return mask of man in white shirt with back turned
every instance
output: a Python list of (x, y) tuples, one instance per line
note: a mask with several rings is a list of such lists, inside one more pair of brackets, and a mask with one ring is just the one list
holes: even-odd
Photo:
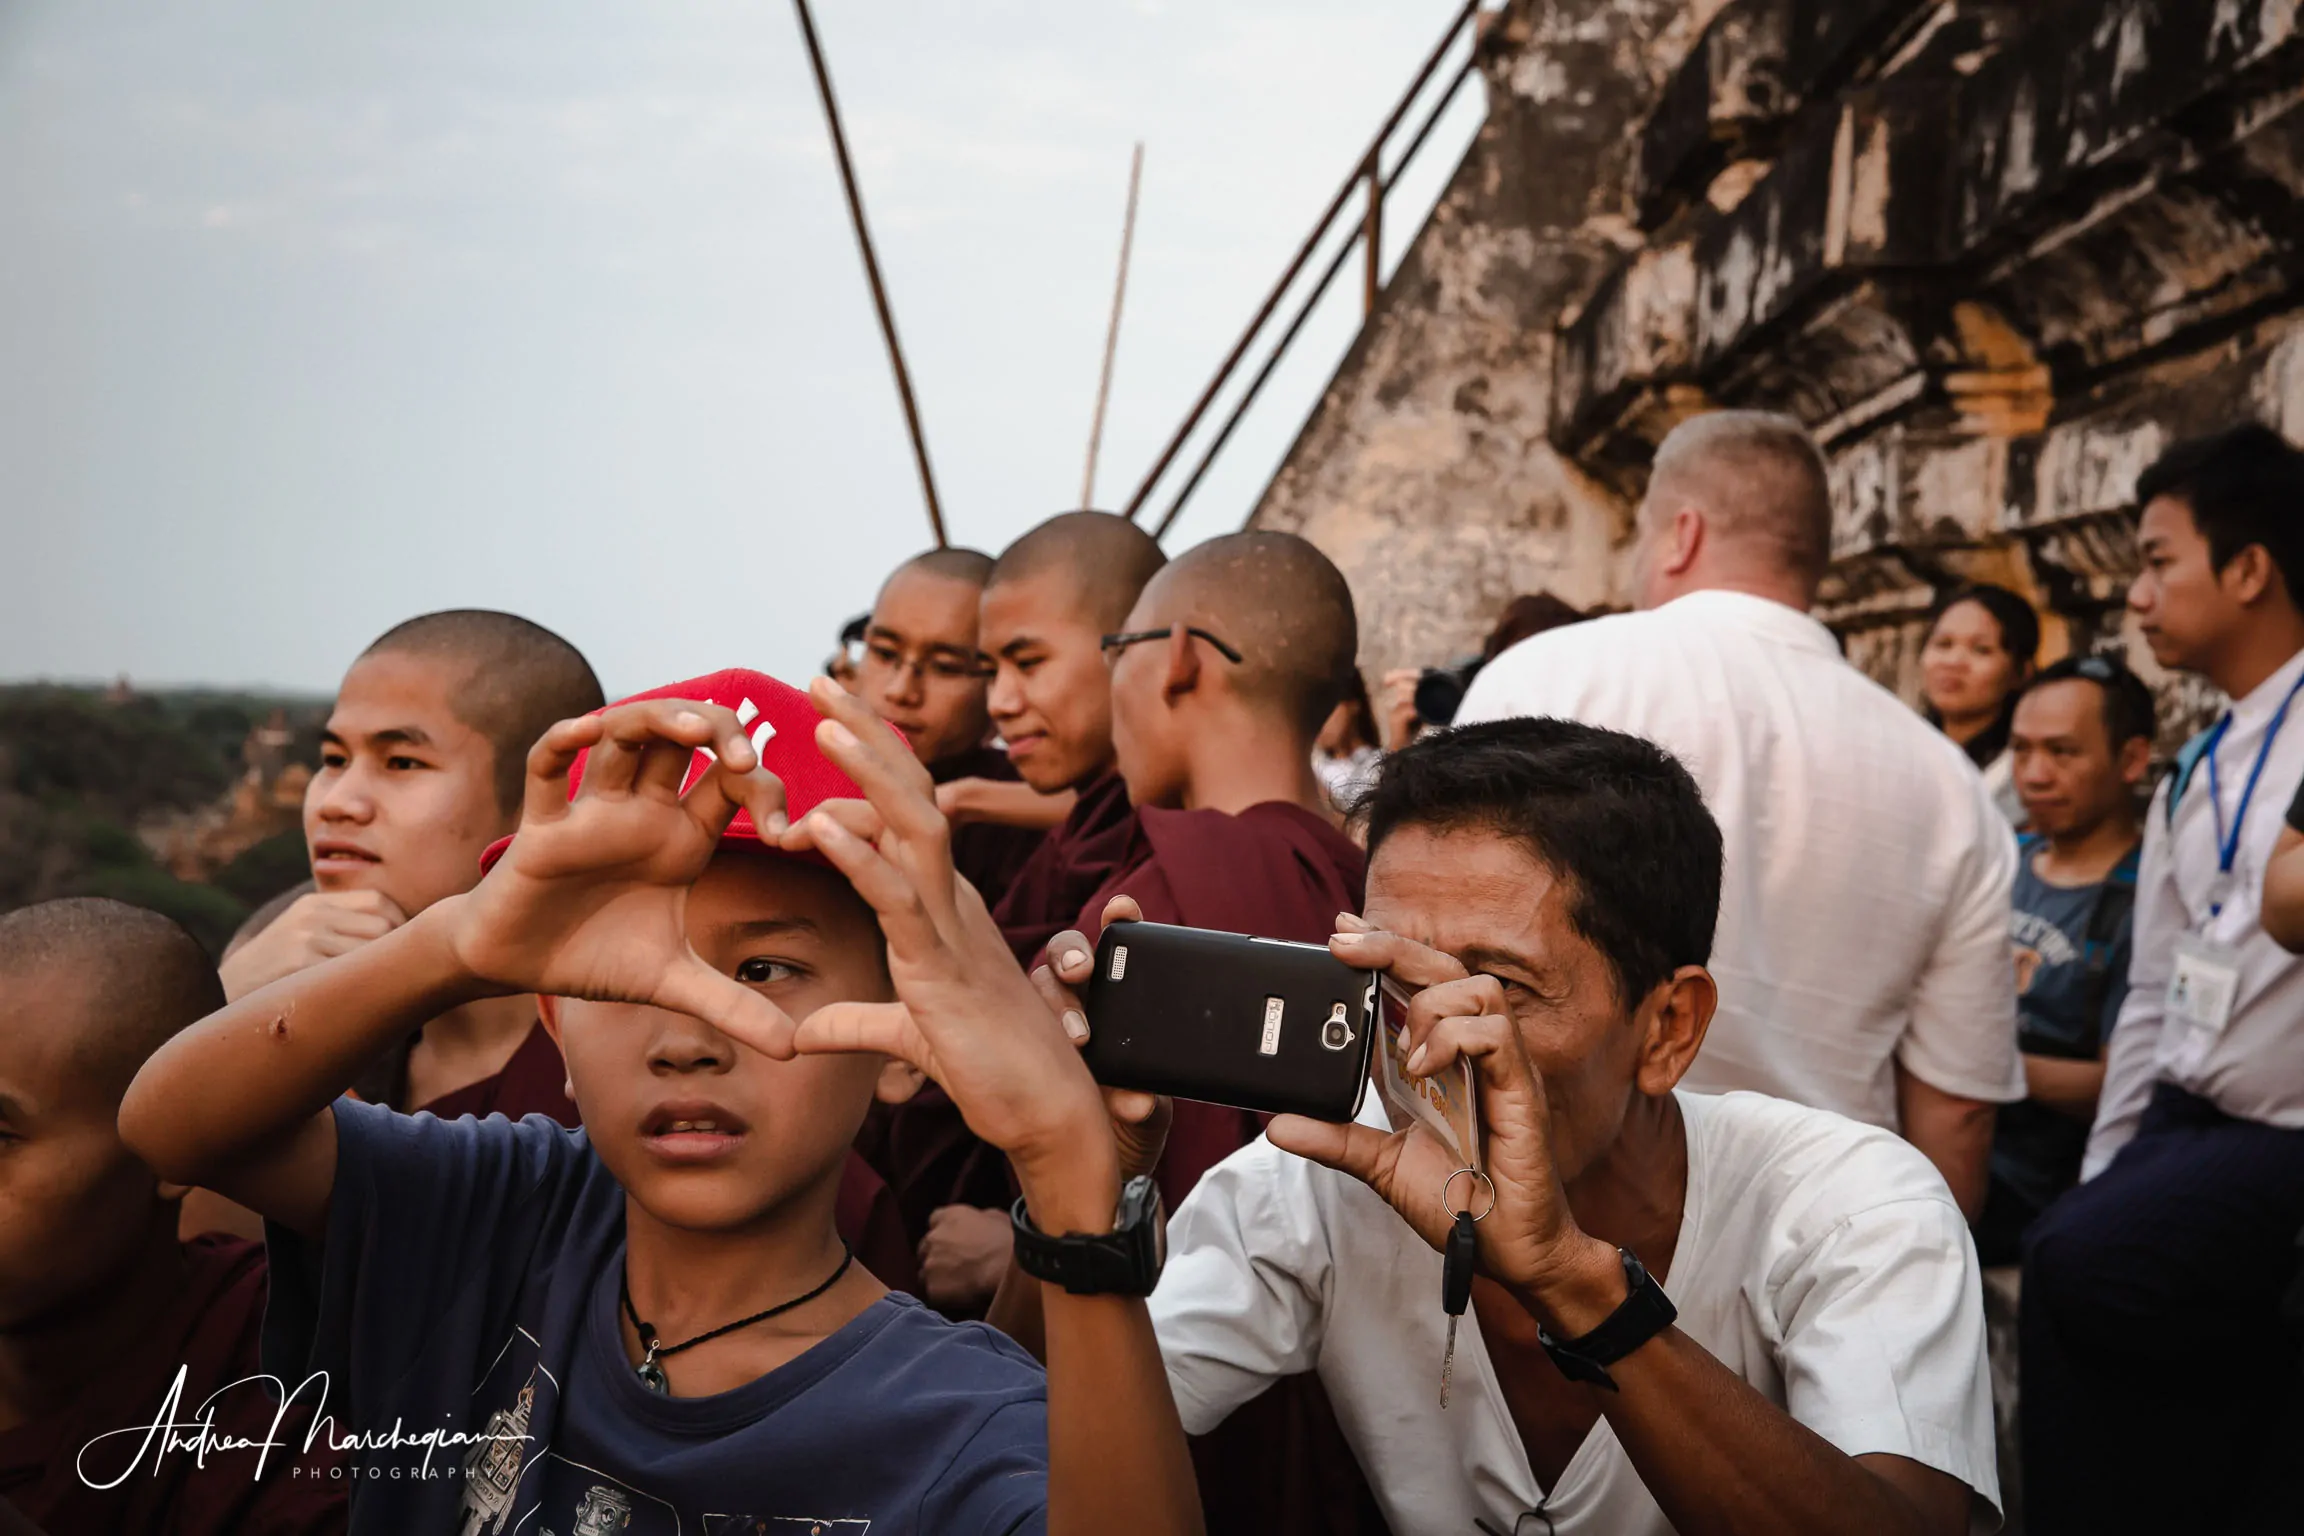
[(1758, 1090), (1900, 1132), (1934, 1163), (1971, 1217), (1982, 1207), (1995, 1105), (2024, 1097), (2008, 939), (2015, 843), (1962, 751), (1843, 659), (1833, 635), (1808, 614), (1829, 559), (1831, 502), (1822, 457), (1797, 421), (1756, 412), (1717, 412), (1686, 421), (1661, 443), (1637, 523), (1635, 611), (1549, 632), (1504, 652), (1474, 679), (1458, 721), (1553, 715), (1628, 732), (1665, 746), (1692, 772), (1725, 838), (1726, 866), (1712, 970), (1720, 990), (1719, 1015), (1684, 1084), (1699, 1091)]

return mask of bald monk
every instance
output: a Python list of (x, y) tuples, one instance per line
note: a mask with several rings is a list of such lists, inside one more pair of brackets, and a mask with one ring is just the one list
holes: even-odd
[(1075, 512), (1052, 517), (1013, 542), (997, 561), (984, 590), (979, 638), (995, 667), (988, 704), (1018, 774), (1041, 794), (1076, 791), (1077, 804), (1018, 877), (993, 913), (1021, 961), (1029, 965), (1053, 934), (1072, 925), (1082, 904), (1117, 866), (1134, 826), (1126, 788), (1117, 771), (1113, 743), (1109, 677), (1100, 640), (1121, 628), (1142, 590), (1167, 561), (1151, 535), (1125, 519), (1102, 512)]
[(255, 1451), (168, 1449), (147, 1431), (167, 1412), (193, 1443), (204, 1400), (215, 1397), (215, 1435), (261, 1441), (271, 1434), (275, 1404), (254, 1376), (267, 1285), (262, 1245), (218, 1236), (179, 1242), (176, 1203), (185, 1191), (162, 1183), (120, 1142), (115, 1121), (125, 1088), (150, 1053), (184, 1026), (225, 1005), (223, 990), (199, 943), (165, 916), (104, 899), (49, 901), (0, 916), (0, 1163), (0, 1499), (50, 1536), (312, 1536), (345, 1529), (343, 1464), (322, 1438), (310, 1455), (302, 1449), (309, 1415), (293, 1409), (259, 1475)]
[(1021, 782), (1006, 753), (989, 745), (988, 664), (978, 645), (979, 604), (995, 562), (976, 550), (952, 548), (929, 551), (905, 562), (883, 583), (869, 616), (855, 690), (883, 719), (898, 727), (939, 788), (939, 800), (954, 823), (951, 845), (955, 869), (978, 889), (988, 904), (996, 904), (1050, 829), (1070, 810), (1070, 796), (1043, 797)]

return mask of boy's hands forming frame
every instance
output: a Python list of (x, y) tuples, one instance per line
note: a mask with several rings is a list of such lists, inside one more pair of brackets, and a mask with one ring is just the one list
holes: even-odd
[[(790, 1022), (771, 1001), (705, 963), (689, 946), (684, 925), (688, 888), (703, 874), (736, 810), (747, 808), (763, 833), (781, 832), (786, 822), (782, 784), (765, 769), (732, 710), (701, 702), (657, 698), (554, 724), (529, 753), (525, 803), (517, 835), (494, 869), (460, 902), (450, 941), (458, 963), (495, 989), (661, 1006), (702, 1018), (739, 1041), (772, 1051), (790, 1037)], [(699, 748), (713, 752), (714, 765), (683, 795), (682, 783)], [(571, 799), (567, 783), (578, 754), (589, 752), (579, 792)]]

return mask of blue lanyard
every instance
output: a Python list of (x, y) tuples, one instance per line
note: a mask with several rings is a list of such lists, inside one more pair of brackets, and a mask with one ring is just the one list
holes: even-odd
[(2219, 874), (2228, 877), (2234, 866), (2247, 812), (2273, 745), (2283, 725), (2289, 708), (2299, 691), (2304, 691), (2304, 675), (2300, 675), (2285, 696), (2270, 722), (2245, 784), (2233, 822), (2227, 834), (2221, 803), (2217, 769), (2217, 751), (2234, 718), (2229, 709), (2216, 726), (2206, 749), (2211, 804), (2215, 819)]

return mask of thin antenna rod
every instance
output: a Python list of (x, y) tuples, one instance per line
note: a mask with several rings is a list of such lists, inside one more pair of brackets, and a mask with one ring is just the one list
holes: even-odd
[(911, 383), (873, 244), (828, 71), (806, 0), (793, 0), (828, 123), (834, 153), (884, 339), (887, 346), (919, 474), (936, 547), (945, 548), (949, 544)]
[(1118, 270), (1093, 417), (1079, 507), (1093, 508), (1097, 463), (1113, 371), (1130, 259), (1145, 147), (1140, 140), (1134, 147)]

